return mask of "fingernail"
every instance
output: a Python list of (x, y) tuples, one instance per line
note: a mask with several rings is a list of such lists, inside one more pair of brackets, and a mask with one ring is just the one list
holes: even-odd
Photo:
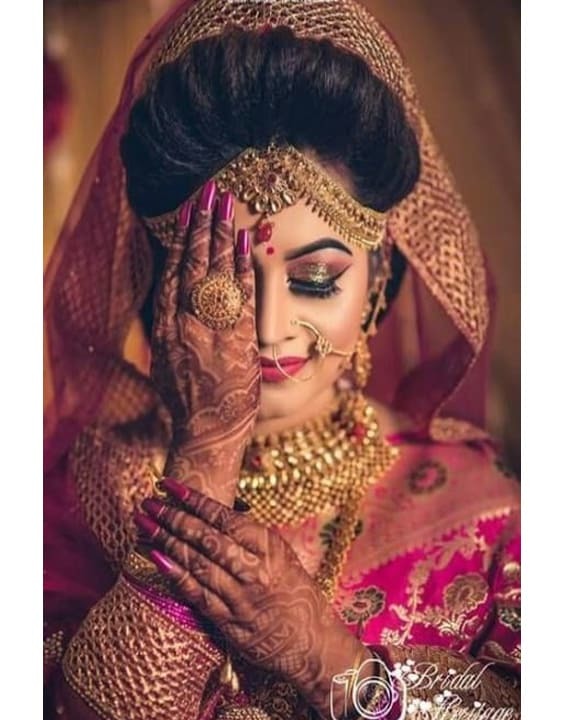
[(215, 199), (216, 193), (216, 185), (214, 181), (210, 179), (204, 186), (200, 199), (200, 209), (206, 211), (211, 211)]
[(187, 228), (190, 223), (192, 208), (192, 201), (186, 201), (181, 207), (179, 212), (178, 221), (178, 225), (179, 229), (183, 229)]
[(166, 574), (170, 574), (173, 568), (173, 563), (163, 554), (156, 550), (152, 550), (148, 553), (151, 559), (160, 571)]
[(251, 508), (251, 507), (247, 502), (242, 499), (238, 497), (236, 497), (234, 503), (234, 508), (236, 511), (243, 512), (248, 512)]
[(186, 500), (190, 494), (190, 490), (184, 485), (171, 478), (163, 478), (161, 481), (162, 486), (171, 494), (178, 499), (182, 501)]
[(236, 251), (238, 255), (243, 256), (247, 256), (250, 251), (250, 235), (248, 229), (240, 229), (237, 234), (237, 240)]
[(134, 515), (134, 521), (143, 534), (152, 540), (156, 537), (160, 530), (159, 525), (152, 519), (140, 513), (136, 512)]
[(159, 519), (164, 513), (167, 508), (166, 504), (159, 500), (151, 498), (147, 498), (142, 501), (141, 505), (144, 511), (155, 518)]
[(231, 221), (233, 217), (233, 196), (230, 192), (226, 192), (221, 196), (218, 211), (218, 217), (219, 221)]

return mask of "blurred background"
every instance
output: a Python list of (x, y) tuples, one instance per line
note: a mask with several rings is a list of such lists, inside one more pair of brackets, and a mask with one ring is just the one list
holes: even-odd
[[(426, 113), (477, 225), (498, 286), (499, 299), (494, 346), (488, 427), (502, 443), (509, 465), (518, 472), (520, 465), (520, 4), (518, 0), (362, 0), (369, 10), (384, 23), (398, 42), (414, 74)], [(44, 259), (46, 263), (81, 173), (115, 104), (130, 56), (152, 23), (174, 4), (174, 0), (44, 0), (44, 107)]]

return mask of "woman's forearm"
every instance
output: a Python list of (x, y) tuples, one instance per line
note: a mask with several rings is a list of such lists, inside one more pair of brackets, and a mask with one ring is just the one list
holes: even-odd
[(239, 445), (232, 449), (226, 444), (219, 451), (217, 447), (203, 448), (195, 451), (193, 447), (179, 446), (173, 448), (169, 451), (162, 476), (174, 478), (180, 482), (188, 484), (229, 507), (233, 506), (242, 461), (243, 451)]

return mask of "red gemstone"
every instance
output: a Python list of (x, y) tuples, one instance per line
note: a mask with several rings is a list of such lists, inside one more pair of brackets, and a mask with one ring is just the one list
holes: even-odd
[(272, 233), (272, 224), (267, 222), (260, 225), (257, 230), (256, 239), (257, 243), (261, 244), (267, 242), (271, 239)]
[(251, 458), (251, 464), (254, 468), (258, 469), (261, 469), (262, 465), (262, 461), (260, 456), (256, 455)]
[(363, 424), (359, 423), (355, 423), (355, 424), (352, 429), (352, 436), (358, 439), (363, 439), (366, 435), (366, 428)]

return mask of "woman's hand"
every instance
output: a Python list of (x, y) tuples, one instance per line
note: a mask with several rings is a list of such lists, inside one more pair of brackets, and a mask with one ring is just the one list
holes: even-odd
[[(189, 202), (181, 209), (177, 236), (169, 249), (156, 300), (152, 346), (151, 377), (172, 418), (173, 439), (164, 471), (232, 506), (245, 446), (253, 427), (259, 403), (260, 373), (255, 325), (255, 309), (254, 276), (250, 255), (248, 231), (240, 230), (236, 252), (234, 247), (233, 196), (228, 193), (221, 197), (218, 210), (214, 213), (215, 184), (211, 181), (204, 186), (197, 207)], [(195, 316), (190, 299), (195, 283), (223, 271), (240, 282), (246, 298), (239, 318), (232, 329), (211, 329)]]
[(312, 704), (324, 709), (329, 704), (332, 675), (352, 666), (360, 644), (335, 614), (331, 606), (313, 580), (304, 569), (295, 553), (278, 532), (262, 526), (251, 518), (170, 479), (162, 481), (169, 493), (181, 503), (181, 507), (151, 499), (143, 501), (143, 508), (150, 517), (138, 514), (136, 520), (145, 538), (161, 552), (150, 555), (166, 575), (174, 581), (187, 603), (207, 617), (247, 661), (269, 671), (275, 672), (293, 683)]

